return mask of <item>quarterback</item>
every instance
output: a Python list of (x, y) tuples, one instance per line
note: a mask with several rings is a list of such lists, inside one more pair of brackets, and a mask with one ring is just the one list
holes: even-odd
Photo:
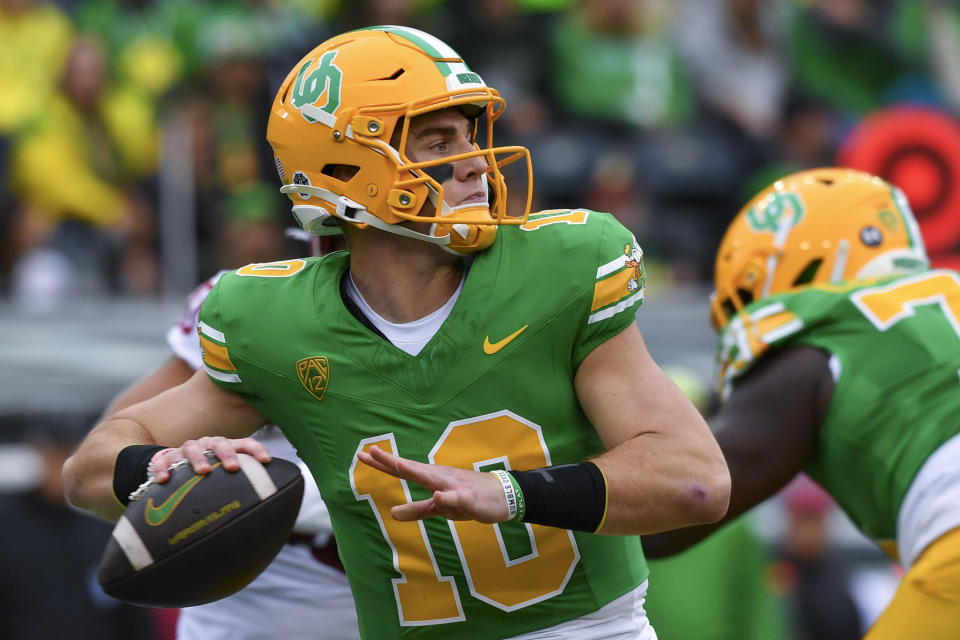
[[(717, 357), (718, 384), (724, 403), (711, 422), (728, 462), (734, 486), (727, 521), (770, 496), (802, 469), (820, 483), (862, 530), (901, 563), (906, 572), (893, 601), (867, 633), (867, 640), (910, 638), (945, 640), (960, 637), (960, 379), (960, 275), (950, 270), (931, 270), (916, 221), (901, 190), (874, 176), (846, 169), (830, 168), (795, 173), (773, 184), (748, 202), (732, 222), (718, 249), (711, 320), (721, 335)], [(721, 523), (644, 537), (644, 547), (653, 557), (676, 552), (709, 534)]]
[(493, 127), (505, 103), (448, 45), (428, 34), (404, 27), (378, 26), (342, 34), (318, 46), (293, 68), (275, 97), (267, 133), (295, 218), (308, 233), (344, 233), (348, 250), (317, 258), (249, 265), (223, 276), (205, 300), (198, 323), (204, 368), (182, 385), (110, 416), (96, 427), (63, 469), (70, 502), (106, 518), (118, 518), (124, 490), (140, 481), (151, 457), (158, 482), (167, 480), (166, 465), (186, 457), (199, 474), (210, 470), (203, 450), (213, 450), (227, 469), (237, 468), (237, 451), (268, 460), (266, 448), (247, 436), (267, 420), (279, 424), (313, 474), (329, 510), (338, 547), (356, 602), (361, 636), (372, 638), (656, 638), (642, 608), (648, 571), (637, 534), (717, 521), (726, 511), (730, 479), (721, 452), (699, 412), (651, 359), (634, 318), (645, 288), (636, 239), (609, 214), (577, 209), (530, 214), (530, 188), (523, 210), (508, 216), (504, 167), (515, 162), (531, 170), (526, 148), (493, 146)]

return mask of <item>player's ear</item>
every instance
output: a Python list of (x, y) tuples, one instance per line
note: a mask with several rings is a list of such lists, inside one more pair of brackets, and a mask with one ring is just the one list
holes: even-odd
[(329, 175), (335, 179), (343, 182), (347, 182), (359, 171), (359, 167), (357, 166), (341, 164), (331, 164), (325, 166), (323, 169), (323, 173)]

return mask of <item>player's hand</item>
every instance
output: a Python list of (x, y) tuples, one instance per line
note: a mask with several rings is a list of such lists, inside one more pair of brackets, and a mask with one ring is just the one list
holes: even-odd
[(179, 447), (165, 449), (158, 452), (151, 459), (149, 469), (157, 483), (164, 483), (170, 478), (169, 467), (180, 460), (188, 459), (195, 473), (202, 475), (211, 472), (212, 466), (205, 452), (212, 451), (228, 471), (237, 471), (240, 467), (238, 453), (249, 454), (262, 463), (270, 462), (271, 457), (266, 446), (253, 438), (232, 439), (220, 436), (207, 436), (194, 440), (188, 440)]
[(426, 500), (411, 502), (392, 507), (391, 514), (394, 519), (400, 521), (411, 521), (439, 515), (451, 520), (474, 520), (485, 523), (495, 523), (507, 520), (509, 513), (501, 482), (492, 474), (447, 466), (421, 463), (391, 454), (373, 445), (368, 451), (360, 451), (357, 456), (361, 462), (392, 476), (414, 482), (433, 492), (433, 496)]

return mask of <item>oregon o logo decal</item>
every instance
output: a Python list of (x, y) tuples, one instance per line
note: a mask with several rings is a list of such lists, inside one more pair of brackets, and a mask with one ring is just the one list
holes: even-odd
[(341, 100), (340, 96), (342, 81), (342, 71), (332, 63), (338, 51), (329, 51), (320, 58), (317, 68), (307, 74), (314, 60), (308, 60), (301, 67), (291, 92), (291, 101), (305, 119), (310, 122), (317, 121), (302, 112), (303, 106), (314, 105), (326, 91), (326, 101), (323, 106), (317, 105), (320, 110), (333, 115), (340, 105)]

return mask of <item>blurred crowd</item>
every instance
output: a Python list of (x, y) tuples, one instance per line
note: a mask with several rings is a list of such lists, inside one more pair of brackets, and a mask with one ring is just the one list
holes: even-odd
[[(275, 90), (292, 64), (326, 36), (352, 27), (385, 23), (418, 26), (448, 41), (509, 103), (496, 135), (502, 143), (524, 144), (532, 150), (537, 208), (584, 207), (616, 213), (641, 238), (652, 277), (664, 282), (709, 281), (713, 251), (728, 221), (748, 196), (783, 172), (837, 162), (837, 153), (868, 115), (898, 105), (920, 105), (952, 119), (960, 107), (960, 8), (948, 0), (363, 0), (0, 0), (0, 294), (37, 308), (53, 308), (66, 299), (100, 294), (138, 296), (181, 295), (217, 269), (282, 258), (305, 250), (282, 234), (291, 221), (264, 138), (266, 116)], [(939, 195), (935, 161), (925, 173), (924, 157), (910, 159), (917, 189)]]

